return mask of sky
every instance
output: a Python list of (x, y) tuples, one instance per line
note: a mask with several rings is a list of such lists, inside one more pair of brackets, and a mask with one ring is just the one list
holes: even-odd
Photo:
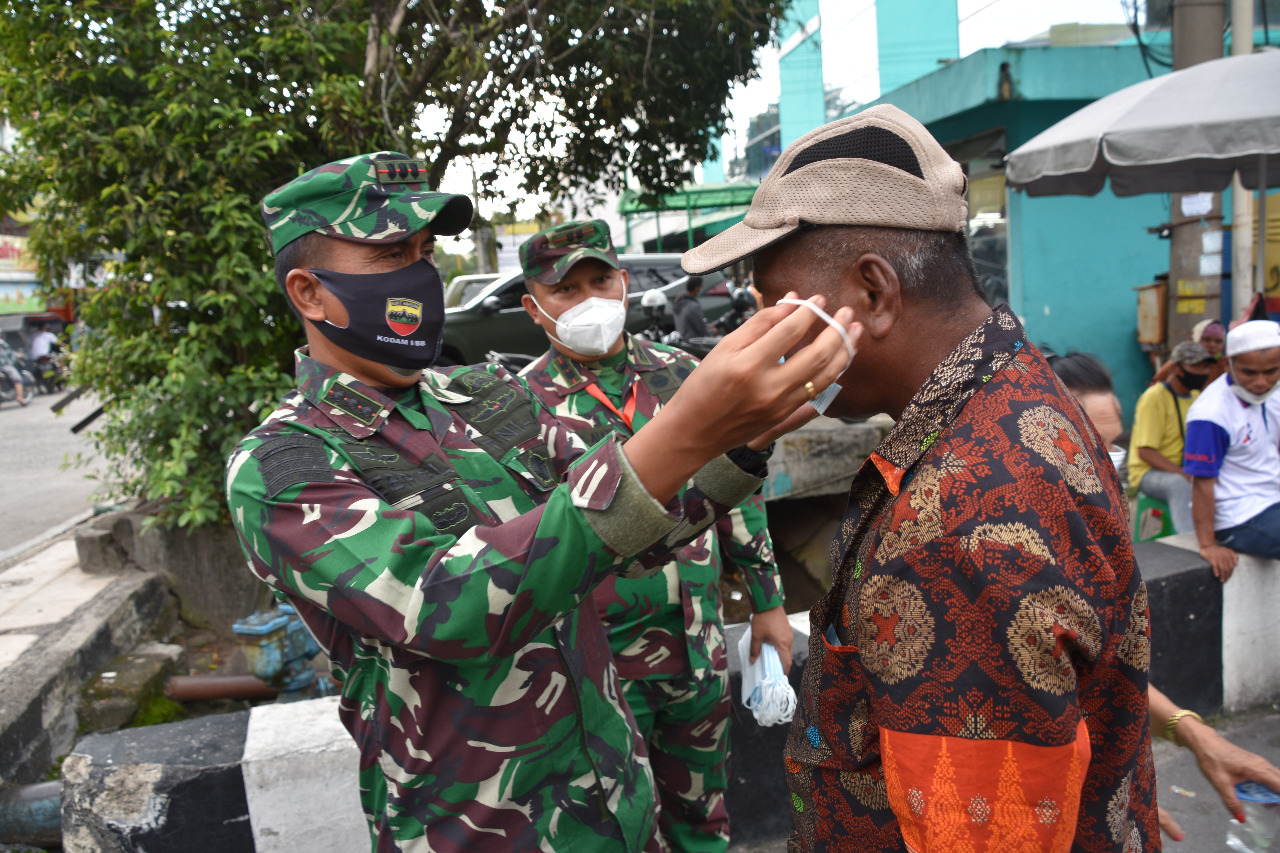
[[(984, 48), (1032, 38), (1058, 23), (1125, 23), (1125, 12), (1120, 0), (956, 0), (959, 20), (959, 45), (961, 58)], [(845, 97), (865, 103), (879, 97), (875, 0), (819, 0), (822, 23), (824, 84), (842, 89)], [(760, 52), (760, 77), (733, 89), (730, 98), (730, 131), (724, 141), (727, 160), (745, 145), (748, 121), (778, 99), (779, 85), (777, 47), (771, 45)], [(442, 187), (445, 191), (471, 194), (471, 170), (464, 162), (452, 165)], [(521, 198), (516, 215), (529, 218), (537, 212), (539, 199), (524, 198), (513, 186), (508, 192), (512, 198)], [(465, 237), (441, 242), (447, 252), (470, 251), (470, 240)], [(481, 203), (481, 212), (487, 216), (507, 201)]]

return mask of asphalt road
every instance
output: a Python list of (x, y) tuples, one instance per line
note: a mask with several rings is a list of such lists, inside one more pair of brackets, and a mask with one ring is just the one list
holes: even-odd
[[(73, 402), (58, 417), (49, 409), (62, 395), (36, 396), (28, 407), (22, 408), (15, 402), (0, 403), (0, 554), (91, 508), (93, 494), (100, 484), (87, 476), (104, 470), (87, 435), (91, 430), (73, 436), (69, 428), (96, 408), (97, 403), (87, 395)], [(91, 467), (63, 469), (65, 462), (80, 453), (96, 461)]]

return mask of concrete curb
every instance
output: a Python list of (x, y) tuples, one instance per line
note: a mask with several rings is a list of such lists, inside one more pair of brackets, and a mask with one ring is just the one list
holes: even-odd
[(155, 623), (167, 602), (167, 591), (161, 579), (153, 574), (134, 571), (121, 575), (71, 617), (56, 626), (0, 673), (0, 779), (21, 784), (40, 780), (56, 758), (70, 750), (75, 741), (80, 692), (85, 680), (99, 670), (112, 656), (130, 650)]

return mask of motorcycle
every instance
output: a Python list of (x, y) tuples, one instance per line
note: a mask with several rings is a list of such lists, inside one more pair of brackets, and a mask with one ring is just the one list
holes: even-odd
[(46, 394), (59, 393), (65, 389), (68, 375), (68, 371), (61, 353), (52, 353), (35, 360), (34, 364), (28, 362), (30, 371), (36, 380), (39, 392)]
[[(29, 369), (20, 362), (15, 365), (21, 379), (25, 392), (29, 398), (37, 394), (37, 385), (36, 380)], [(0, 404), (17, 400), (17, 391), (6, 373), (0, 371)]]

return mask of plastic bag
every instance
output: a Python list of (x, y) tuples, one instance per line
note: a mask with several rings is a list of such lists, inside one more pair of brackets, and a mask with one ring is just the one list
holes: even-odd
[(767, 641), (762, 644), (760, 655), (754, 663), (749, 662), (752, 633), (749, 625), (739, 641), (739, 656), (742, 667), (742, 704), (752, 712), (758, 724), (762, 726), (770, 726), (790, 722), (793, 718), (797, 702), (796, 694), (783, 671), (780, 657), (776, 648)]
[(1242, 824), (1234, 820), (1229, 821), (1226, 842), (1228, 849), (1242, 853), (1269, 853), (1280, 850), (1280, 795), (1257, 782), (1244, 782), (1236, 786), (1237, 795), (1243, 804), (1247, 822)]

